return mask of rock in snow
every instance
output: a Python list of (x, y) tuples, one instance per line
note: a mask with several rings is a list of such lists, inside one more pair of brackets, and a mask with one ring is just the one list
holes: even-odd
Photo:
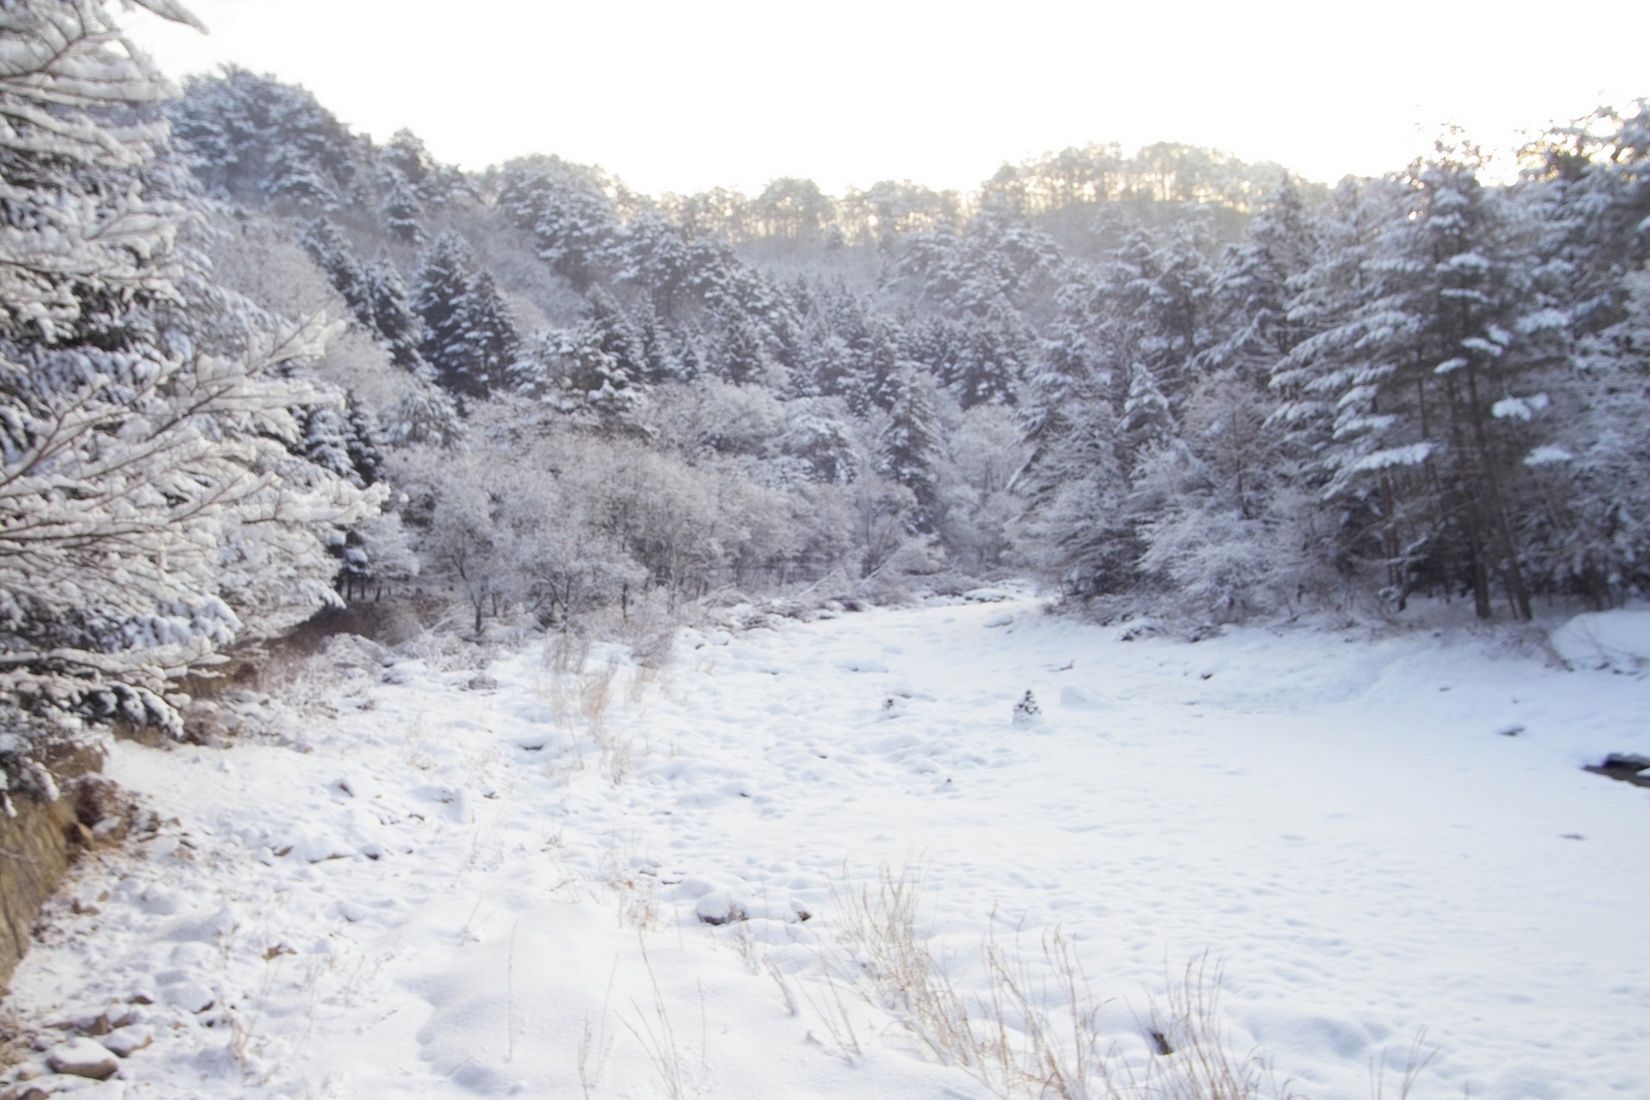
[(145, 1025), (131, 1025), (114, 1030), (100, 1040), (103, 1045), (121, 1057), (128, 1057), (135, 1051), (149, 1046), (153, 1040), (153, 1033), (151, 1028)]
[(701, 922), (712, 925), (721, 925), (747, 919), (747, 914), (744, 908), (732, 899), (726, 891), (716, 890), (700, 898), (696, 905), (696, 915)]
[(163, 997), (166, 1004), (197, 1014), (204, 1011), (214, 1003), (215, 997), (211, 990), (200, 982), (186, 980), (169, 985), (163, 990)]
[(97, 1041), (81, 1036), (56, 1046), (47, 1052), (47, 1061), (53, 1072), (97, 1080), (107, 1079), (119, 1070), (119, 1060), (113, 1052)]

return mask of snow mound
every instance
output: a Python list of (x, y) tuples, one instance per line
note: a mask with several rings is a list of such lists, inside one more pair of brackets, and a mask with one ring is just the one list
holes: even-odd
[(1628, 673), (1643, 673), (1650, 669), (1650, 610), (1615, 610), (1578, 615), (1550, 634), (1555, 649), (1564, 660), (1576, 668), (1606, 670)]

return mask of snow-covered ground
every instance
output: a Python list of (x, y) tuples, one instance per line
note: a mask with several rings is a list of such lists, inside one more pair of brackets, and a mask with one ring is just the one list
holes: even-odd
[[(1644, 1097), (1650, 1083), (1650, 791), (1581, 771), (1610, 752), (1650, 752), (1650, 612), (1584, 617), (1553, 637), (1575, 672), (1539, 646), (1493, 633), (1237, 629), (1195, 644), (1053, 619), (1025, 592), (995, 602), (949, 601), (728, 634), (684, 632), (663, 671), (642, 670), (598, 646), (579, 672), (560, 671), (540, 643), (476, 669), (433, 653), (382, 667), (339, 647), (332, 706), (281, 743), (161, 750), (120, 742), (108, 769), (163, 819), (159, 832), (82, 864), (14, 980), (8, 1006), (26, 1022), (108, 1017), (127, 1056), (113, 1081), (42, 1077), (35, 1087), (85, 1085), (85, 1098), (242, 1096), (987, 1097), (983, 1073), (934, 1052), (932, 1011), (865, 972), (902, 938), (885, 898), (914, 899), (916, 958), (933, 958), (984, 1035), (992, 1016), (988, 945), (1032, 1003), (1069, 1025), (1052, 956), (1082, 967), (1077, 998), (1116, 1074), (1150, 1072), (1170, 990), (1198, 959), (1225, 969), (1215, 1016), (1237, 1056), (1259, 1047), (1301, 1096), (1371, 1096), (1371, 1063), (1386, 1054), (1390, 1097), (1417, 1036), (1433, 1054), (1413, 1097)], [(998, 998), (1009, 1037), (1027, 1026), (1023, 1006)], [(1042, 713), (1016, 724), (1013, 707), (1030, 690)]]

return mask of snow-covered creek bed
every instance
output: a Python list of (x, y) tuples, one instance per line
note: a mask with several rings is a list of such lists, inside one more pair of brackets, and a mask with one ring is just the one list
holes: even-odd
[[(978, 1017), (994, 985), (981, 953), (988, 942), (1057, 1017), (1060, 944), (1086, 976), (1092, 1036), (1126, 1070), (1146, 1072), (1167, 989), (1200, 957), (1225, 966), (1217, 1016), (1238, 1055), (1258, 1045), (1301, 1096), (1369, 1096), (1372, 1060), (1388, 1059), (1387, 1095), (1417, 1034), (1434, 1054), (1413, 1097), (1642, 1097), (1650, 1087), (1650, 792), (1580, 771), (1607, 752), (1650, 749), (1650, 683), (1634, 672), (1569, 671), (1484, 635), (1240, 629), (1192, 645), (1049, 618), (1028, 595), (1001, 601), (880, 610), (736, 635), (685, 633), (663, 671), (642, 670), (597, 647), (580, 672), (557, 672), (538, 643), (476, 671), (420, 659), (340, 671), (333, 716), (295, 732), (292, 743), (156, 749), (120, 742), (108, 770), (167, 822), (158, 833), (84, 862), (48, 914), (43, 938), (16, 974), (7, 1006), (26, 1024), (106, 1015), (130, 1052), (111, 1081), (46, 1076), (31, 1084), (98, 1098), (471, 1096), (988, 1097), (980, 1072), (941, 1062), (902, 1009), (854, 970), (867, 948), (842, 942), (888, 888), (915, 890), (916, 936)], [(1042, 715), (1017, 726), (1012, 708), (1029, 689)]]

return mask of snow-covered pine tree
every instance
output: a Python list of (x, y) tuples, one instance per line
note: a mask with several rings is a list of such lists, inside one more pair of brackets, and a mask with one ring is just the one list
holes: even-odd
[(1159, 382), (1181, 378), (1183, 363), (1175, 359), (1176, 339), (1162, 327), (1166, 313), (1159, 288), (1163, 251), (1153, 237), (1136, 224), (1126, 223), (1119, 230), (1121, 242), (1088, 271), (1068, 280), (1058, 293), (1061, 320), (1081, 331), (1096, 377), (1110, 378), (1119, 391), (1111, 395), (1115, 408), (1120, 407), (1135, 364), (1148, 365)]
[(1119, 519), (1128, 481), (1118, 436), (1119, 378), (1103, 361), (1094, 334), (1102, 330), (1094, 308), (1103, 300), (1091, 282), (1074, 279), (1059, 291), (1060, 314), (1042, 345), (1040, 360), (1024, 387), (1019, 413), (1029, 455), (1010, 485), (1025, 502), (1024, 514), (1012, 532), (1019, 556), (1038, 572), (1058, 583), (1065, 595), (1083, 598), (1122, 589), (1128, 569), (1128, 549)]
[(684, 381), (690, 381), (713, 373), (712, 365), (714, 354), (709, 340), (696, 323), (689, 323), (678, 335), (674, 348), (673, 358), (678, 378)]
[(1140, 580), (1138, 565), (1145, 546), (1142, 530), (1191, 478), (1196, 462), (1180, 436), (1179, 423), (1148, 365), (1136, 362), (1129, 371), (1127, 393), (1117, 405), (1108, 372), (1092, 371), (1084, 378), (1060, 377), (1059, 384), (1069, 395), (1057, 422), (1062, 431), (1045, 431), (1032, 463), (1020, 478), (1028, 497), (1028, 514), (1021, 530), (1022, 552), (1044, 573), (1057, 577), (1067, 595), (1085, 599), (1134, 591)]
[(1413, 164), (1345, 292), (1339, 320), (1298, 344), (1282, 364), (1279, 382), (1314, 394), (1334, 415), (1330, 439), (1320, 452), (1331, 495), (1352, 519), (1343, 533), (1351, 553), (1386, 561), (1394, 598), (1418, 589), (1471, 591), (1478, 615), (1491, 616), (1497, 581), (1516, 617), (1530, 616), (1530, 593), (1519, 542), (1522, 460), (1538, 443), (1550, 396), (1537, 388), (1562, 352), (1562, 336), (1535, 272), (1540, 262), (1513, 196), (1484, 188), (1476, 175), (1481, 161), (1475, 148), (1440, 144), (1437, 157)]
[(351, 428), (343, 409), (327, 405), (306, 409), (302, 423), (302, 437), (299, 448), (303, 457), (318, 466), (362, 488), (365, 484), (353, 467), (348, 439)]
[(314, 214), (335, 209), (351, 200), (365, 170), (367, 146), (319, 104), (309, 92), (230, 65), (219, 76), (191, 78), (185, 82), (185, 94), (169, 108), (175, 138), (190, 155), (192, 168), (207, 187), (243, 202), (275, 203)]
[(345, 405), (346, 428), (344, 439), (350, 465), (363, 487), (370, 487), (384, 480), (384, 438), (377, 416), (353, 394), (348, 393)]
[(600, 349), (613, 359), (629, 383), (640, 381), (648, 367), (647, 350), (641, 335), (624, 309), (614, 297), (602, 287), (593, 287), (587, 298), (584, 322), (595, 333)]
[(506, 387), (510, 368), (520, 356), (521, 342), (513, 315), (490, 272), (482, 270), (473, 277), (463, 307), (468, 353), (467, 373), (474, 392), (483, 396)]
[[(1547, 346), (1547, 369), (1534, 371), (1526, 388), (1536, 400), (1499, 402), (1496, 413), (1524, 422), (1528, 452), (1515, 469), (1513, 533), (1532, 590), (1583, 595), (1602, 607), (1646, 587), (1646, 499), (1640, 488), (1646, 481), (1647, 443), (1640, 423), (1646, 392), (1646, 269), (1650, 262), (1650, 101), (1639, 100), (1623, 111), (1602, 107), (1587, 118), (1546, 133), (1524, 150), (1525, 178), (1508, 196), (1508, 205), (1524, 217), (1530, 283), (1537, 289), (1514, 327), (1521, 346), (1534, 341)], [(1534, 435), (1531, 420), (1544, 430)]]
[[(7, 220), (0, 240), (0, 705), (8, 729), (1, 752), (11, 790), (36, 735), (71, 736), (88, 721), (120, 720), (181, 731), (167, 685), (247, 629), (278, 630), (333, 598), (327, 545), (374, 510), (378, 498), (297, 454), (301, 434), (290, 410), (329, 401), (294, 365), (318, 353), (319, 329), (284, 326), (214, 286), (174, 240), (191, 216), (182, 181), (155, 157), (165, 146), (165, 125), (147, 120), (167, 85), (142, 58), (130, 53), (101, 0), (15, 0), (0, 21), (0, 52), (10, 60), (0, 76), (0, 155)], [(170, 0), (143, 0), (143, 6), (176, 21), (194, 21)]]
[(383, 441), (376, 417), (351, 393), (340, 406), (332, 404), (314, 406), (304, 411), (299, 452), (309, 461), (360, 488), (365, 489), (381, 481), (383, 473)]
[(686, 377), (670, 332), (660, 321), (656, 312), (647, 300), (642, 300), (631, 319), (644, 358), (637, 380), (646, 385), (653, 385), (682, 380)]
[(361, 276), (367, 307), (380, 344), (385, 347), (395, 365), (410, 372), (421, 372), (430, 369), (419, 350), (424, 338), (424, 322), (413, 309), (408, 299), (408, 290), (397, 269), (387, 257), (379, 255), (363, 271)]
[(1017, 202), (1004, 202), (1000, 193), (992, 195), (989, 184), (979, 212), (960, 235), (947, 225), (911, 235), (902, 242), (897, 263), (897, 271), (916, 286), (923, 299), (981, 317), (996, 307), (1025, 302), (1058, 286), (1062, 259), (1057, 245), (1047, 234), (1029, 225)]
[(1151, 368), (1143, 363), (1135, 363), (1129, 373), (1128, 390), (1122, 406), (1118, 429), (1120, 442), (1132, 470), (1136, 471), (1156, 454), (1173, 450), (1182, 445), (1177, 420)]
[(956, 318), (945, 315), (922, 315), (912, 311), (902, 312), (898, 319), (900, 357), (914, 363), (945, 385), (955, 376), (957, 363), (965, 337), (962, 322)]
[(1153, 337), (1139, 345), (1143, 355), (1180, 375), (1183, 389), (1173, 409), (1152, 369), (1139, 361), (1129, 373), (1130, 391), (1124, 399), (1121, 442), (1131, 464), (1130, 491), (1121, 503), (1140, 578), (1180, 612), (1202, 619), (1232, 619), (1282, 604), (1302, 588), (1310, 572), (1301, 521), (1311, 513), (1298, 493), (1283, 491), (1296, 467), (1281, 454), (1282, 429), (1267, 422), (1277, 400), (1267, 389), (1271, 369), (1300, 336), (1287, 313), (1295, 281), (1313, 262), (1316, 244), (1312, 226), (1296, 188), (1287, 179), (1227, 253), (1219, 274), (1210, 273), (1194, 238), (1183, 235), (1156, 251), (1147, 303), (1158, 316)]
[(467, 352), (465, 306), (472, 276), (473, 254), (463, 239), (449, 230), (435, 238), (422, 252), (414, 279), (410, 305), (423, 323), (423, 337), (418, 351), (431, 364), (443, 386), (456, 391), (455, 381), (462, 370)]
[(949, 373), (940, 378), (965, 410), (980, 404), (1013, 404), (1034, 355), (1035, 341), (1018, 315), (1003, 301), (992, 303), (983, 315), (967, 315), (961, 323), (961, 338), (949, 363)]
[(1015, 472), (1014, 485), (1035, 503), (1060, 478), (1043, 469), (1051, 453), (1075, 430), (1080, 396), (1093, 384), (1095, 369), (1087, 337), (1080, 324), (1064, 318), (1055, 323), (1040, 344), (1039, 355), (1023, 387), (1018, 412), (1024, 442), (1030, 450), (1024, 468)]
[(708, 312), (720, 329), (721, 377), (737, 384), (758, 383), (776, 393), (791, 392), (791, 375), (802, 363), (802, 325), (784, 288), (762, 274), (737, 263), (721, 271), (722, 279), (706, 293)]
[(887, 425), (880, 441), (880, 465), (883, 473), (911, 491), (918, 506), (915, 524), (924, 532), (934, 531), (939, 519), (939, 470), (944, 453), (933, 397), (934, 380), (914, 364), (900, 363), (886, 383), (889, 403)]
[[(351, 393), (341, 408), (331, 405), (314, 406), (305, 413), (299, 453), (310, 462), (363, 490), (383, 480), (383, 444), (375, 417)], [(396, 563), (388, 572), (404, 572), (408, 549), (395, 517), (378, 516), (333, 538), (327, 545), (337, 564), (333, 585), (346, 602), (366, 592), (370, 584), (387, 580), (385, 565)]]
[(424, 214), (416, 191), (406, 175), (386, 163), (380, 169), (379, 176), (384, 192), (378, 208), (379, 219), (384, 231), (391, 239), (407, 245), (419, 246), (424, 243), (425, 235), (420, 222)]
[(557, 158), (535, 157), (512, 162), (505, 168), (499, 203), (520, 229), (532, 235), (538, 255), (580, 292), (587, 290), (618, 251), (619, 221), (600, 180), (592, 170), (563, 162)]
[(629, 221), (620, 234), (617, 247), (618, 262), (615, 280), (644, 288), (655, 314), (666, 319), (674, 317), (678, 304), (688, 295), (693, 279), (693, 252), (685, 235), (679, 227), (657, 211), (645, 211)]
[(607, 350), (603, 332), (590, 320), (568, 329), (549, 330), (540, 336), (530, 355), (520, 356), (509, 374), (514, 392), (567, 413), (594, 413), (598, 421), (607, 427), (631, 426), (643, 395), (617, 357)]
[(1315, 227), (1318, 245), (1313, 262), (1296, 277), (1284, 311), (1294, 332), (1288, 353), (1270, 364), (1267, 385), (1277, 402), (1268, 419), (1287, 455), (1302, 465), (1310, 492), (1321, 493), (1331, 475), (1319, 459), (1329, 445), (1334, 429), (1338, 388), (1346, 381), (1339, 372), (1341, 345), (1357, 340), (1357, 331), (1344, 325), (1361, 301), (1381, 226), (1396, 217), (1407, 200), (1407, 189), (1400, 180), (1389, 178), (1344, 182), (1336, 188)]
[(411, 131), (404, 128), (395, 133), (379, 153), (380, 164), (391, 169), (415, 188), (423, 188), (434, 181), (440, 170), (421, 140)]
[(1132, 585), (1137, 548), (1130, 543), (1129, 530), (1123, 519), (1128, 480), (1118, 452), (1115, 411), (1103, 399), (1085, 400), (1073, 411), (1072, 430), (1049, 441), (1032, 469), (1042, 490), (1028, 502), (1026, 515), (1017, 529), (1016, 543), (1023, 559), (1058, 584), (1065, 595), (1082, 599), (1125, 591)]
[(845, 380), (844, 394), (850, 411), (861, 417), (871, 416), (873, 410), (890, 410), (895, 393), (893, 378), (900, 369), (901, 361), (898, 329), (890, 317), (861, 310), (844, 315), (854, 320), (854, 327), (847, 331), (851, 360), (851, 372)]
[(1246, 225), (1241, 240), (1228, 251), (1211, 287), (1210, 303), (1216, 342), (1199, 356), (1199, 373), (1230, 372), (1246, 383), (1265, 388), (1273, 366), (1306, 334), (1289, 315), (1290, 303), (1299, 289), (1299, 281), (1318, 259), (1321, 231), (1293, 181), (1286, 178)]
[(855, 370), (853, 347), (866, 325), (863, 306), (840, 285), (835, 287), (818, 286), (798, 298), (807, 310), (803, 324), (805, 333), (804, 353), (794, 381), (798, 396), (846, 396), (852, 387)]
[(1550, 438), (1527, 453), (1522, 461), (1533, 498), (1524, 512), (1521, 546), (1536, 584), (1551, 591), (1584, 596), (1603, 608), (1630, 596), (1650, 593), (1650, 416), (1650, 271), (1642, 267), (1622, 278), (1614, 307), (1621, 319), (1580, 341), (1565, 377), (1553, 378), (1556, 428)]
[(1293, 181), (1286, 178), (1245, 228), (1242, 239), (1228, 250), (1213, 281), (1209, 309), (1214, 343), (1196, 355), (1184, 410), (1190, 423), (1186, 441), (1205, 464), (1219, 491), (1207, 502), (1212, 508), (1234, 508), (1244, 520), (1255, 518), (1265, 510), (1270, 491), (1299, 472), (1299, 465), (1284, 453), (1285, 426), (1269, 420), (1278, 403), (1269, 386), (1272, 370), (1306, 334), (1301, 322), (1290, 317), (1290, 304), (1319, 253), (1319, 229)]
[(309, 212), (335, 210), (342, 204), (342, 199), (332, 180), (327, 178), (306, 143), (283, 143), (273, 147), (265, 165), (266, 175), (262, 184), (264, 195), (271, 204), (287, 210)]
[(308, 223), (299, 238), (299, 244), (327, 275), (330, 282), (344, 299), (356, 321), (369, 331), (375, 328), (372, 297), (361, 266), (351, 245), (334, 223), (325, 218), (317, 218)]
[(1181, 221), (1171, 230), (1153, 258), (1154, 276), (1145, 294), (1153, 329), (1142, 350), (1158, 381), (1176, 404), (1191, 385), (1195, 359), (1208, 346), (1214, 273), (1208, 259), (1210, 247), (1207, 231), (1199, 221)]
[(1639, 99), (1622, 111), (1602, 107), (1589, 117), (1549, 132), (1522, 151), (1530, 167), (1525, 177), (1539, 188), (1535, 199), (1544, 207), (1549, 231), (1542, 242), (1543, 252), (1567, 266), (1569, 323), (1578, 335), (1587, 336), (1622, 320), (1626, 294), (1622, 279), (1650, 263), (1650, 99)]
[(398, 447), (426, 447), (438, 449), (461, 446), (464, 438), (463, 421), (453, 396), (434, 382), (433, 372), (427, 369), (414, 375), (412, 384), (401, 396), (378, 412), (385, 442)]
[(777, 383), (784, 375), (783, 369), (774, 357), (758, 323), (749, 317), (730, 315), (723, 320), (722, 335), (714, 360), (716, 373), (725, 380), (737, 384), (757, 384), (780, 389)]
[(490, 273), (477, 271), (473, 252), (458, 234), (448, 231), (436, 238), (422, 254), (410, 305), (423, 321), (424, 335), (419, 351), (434, 370), (439, 385), (461, 398), (483, 398), (505, 383), (507, 372), (519, 353), (519, 339), (513, 319)]

